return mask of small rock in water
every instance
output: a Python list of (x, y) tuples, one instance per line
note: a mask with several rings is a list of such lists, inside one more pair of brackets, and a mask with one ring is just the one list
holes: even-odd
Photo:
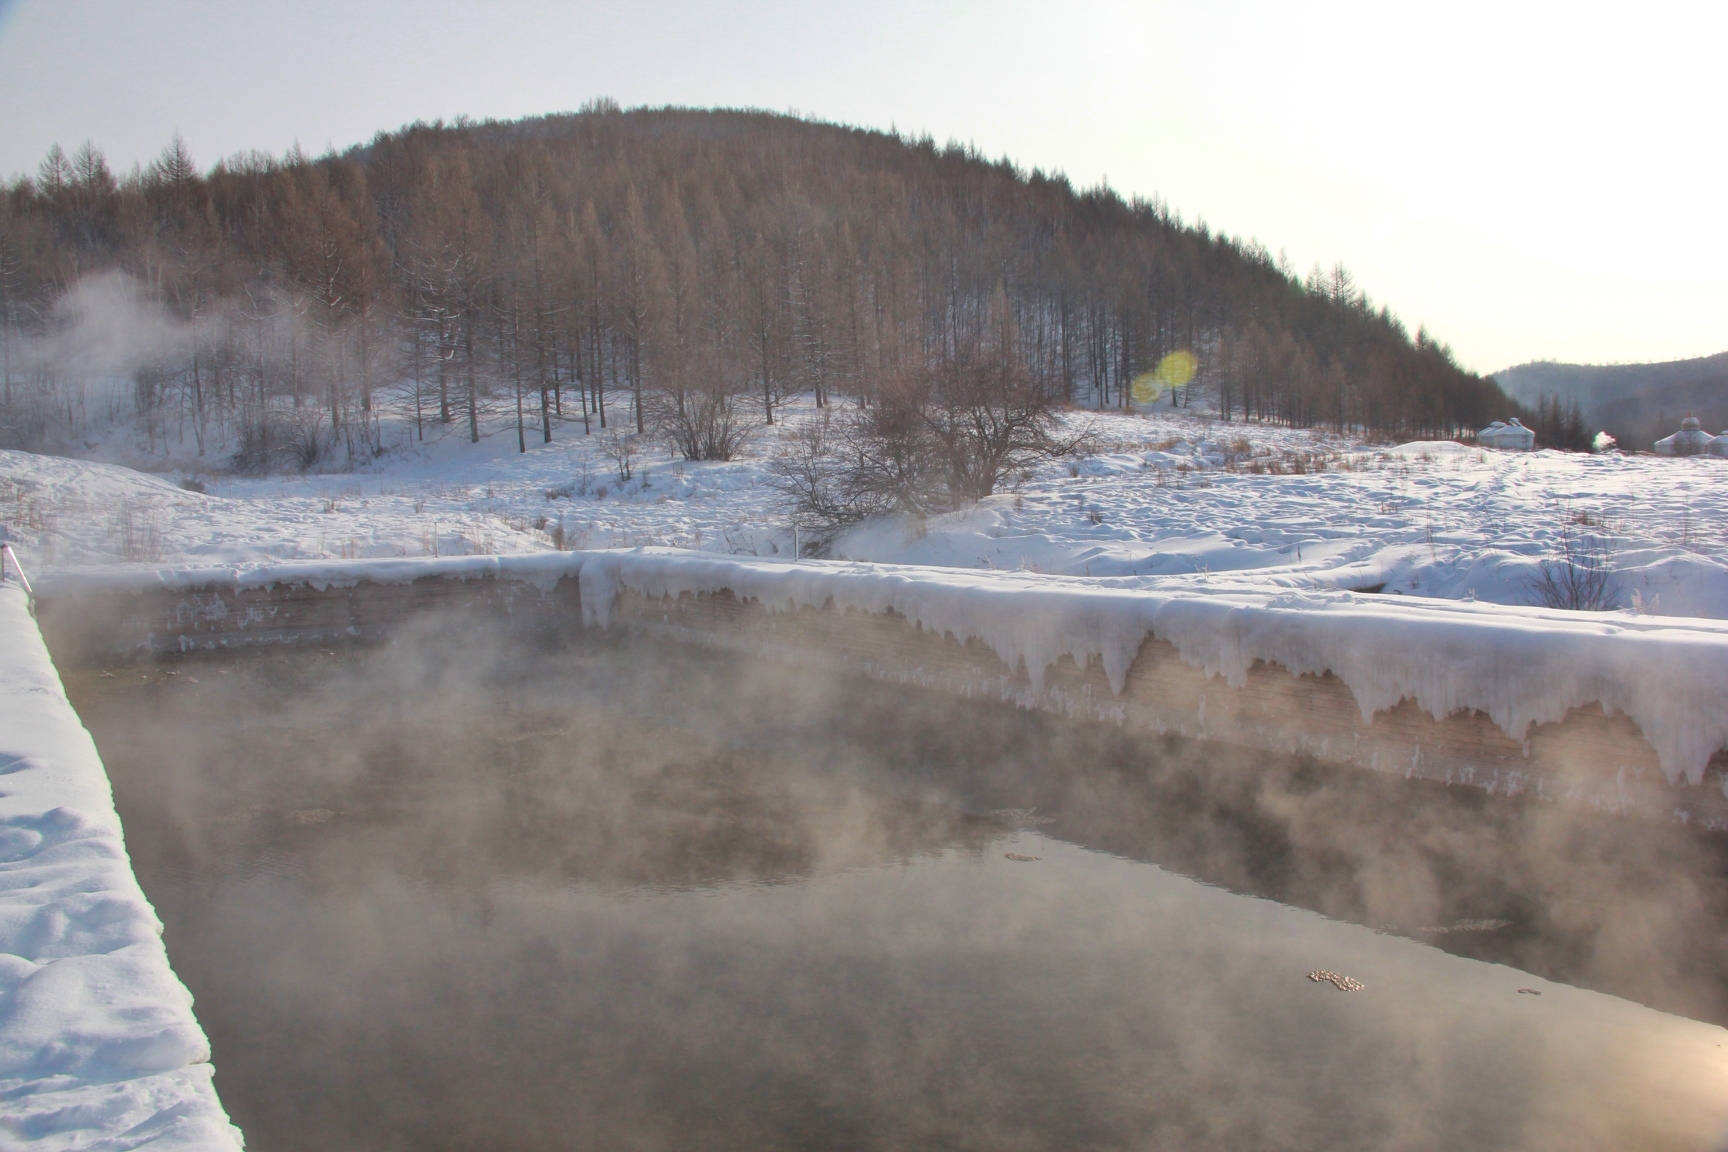
[(1317, 982), (1329, 982), (1340, 991), (1351, 992), (1363, 990), (1366, 986), (1355, 979), (1326, 970), (1316, 970), (1308, 974), (1309, 980)]
[(1540, 996), (1542, 993), (1538, 990), (1531, 988), (1520, 988), (1516, 991), (1521, 994), (1526, 994)]
[(1005, 858), (1012, 861), (1029, 862), (1042, 860), (1041, 857), (1020, 854), (1013, 852), (1005, 852)]

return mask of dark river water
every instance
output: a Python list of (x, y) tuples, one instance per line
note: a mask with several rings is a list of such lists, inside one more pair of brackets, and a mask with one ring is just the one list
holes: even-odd
[(69, 670), (67, 684), (109, 767), (132, 858), (213, 1046), (217, 1088), (253, 1151), (349, 1149), (1706, 1149), (1728, 1132), (1728, 1036), (1723, 1030), (1722, 849), (1707, 838), (1146, 737), (639, 642), (556, 652), (491, 650), (470, 641)]

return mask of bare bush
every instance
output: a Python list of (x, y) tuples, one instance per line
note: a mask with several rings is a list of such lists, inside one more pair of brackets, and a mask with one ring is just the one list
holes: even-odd
[(1062, 437), (1055, 395), (1037, 386), (1014, 360), (982, 356), (968, 361), (945, 361), (929, 371), (884, 386), (874, 406), (805, 426), (788, 439), (788, 448), (770, 465), (775, 483), (790, 504), (806, 552), (821, 553), (848, 526), (895, 512), (923, 516), (968, 506), (992, 494), (1007, 477), (1026, 473), (1038, 462), (1085, 450), (1093, 442), (1090, 429)]
[(122, 559), (128, 562), (153, 562), (161, 560), (164, 553), (160, 512), (156, 509), (136, 504), (128, 498), (122, 496), (111, 531), (118, 539)]
[(1568, 523), (1562, 526), (1560, 546), (1557, 555), (1541, 562), (1529, 582), (1530, 590), (1541, 605), (1551, 608), (1580, 611), (1607, 611), (1613, 609), (1621, 587), (1612, 572), (1613, 546), (1608, 538), (1578, 531), (1576, 524)]
[(322, 427), (323, 413), (317, 409), (307, 407), (290, 409), (272, 409), (260, 413), (256, 419), (244, 421), (238, 429), (238, 444), (230, 463), (238, 472), (263, 473), (285, 467), (309, 470), (325, 455), (332, 443)]
[(989, 496), (1006, 476), (1044, 460), (1086, 450), (1094, 436), (1089, 428), (1065, 438), (1059, 436), (1057, 394), (1035, 381), (1018, 360), (1000, 355), (945, 360), (931, 373), (902, 388), (899, 403), (913, 405), (928, 439), (950, 508), (964, 506)]
[(51, 533), (57, 528), (58, 514), (55, 500), (39, 482), (0, 476), (0, 538), (19, 538), (15, 533), (22, 531), (31, 534)]
[(784, 439), (784, 449), (768, 464), (772, 484), (789, 503), (798, 529), (800, 552), (813, 555), (826, 552), (840, 532), (866, 520), (898, 512), (917, 512), (916, 453), (896, 451), (897, 445), (876, 442), (879, 408), (835, 418), (829, 416), (804, 423)]
[(658, 429), (676, 451), (689, 461), (729, 461), (735, 457), (751, 433), (762, 421), (744, 416), (734, 395), (722, 389), (703, 389), (691, 391), (666, 400), (656, 419)]
[[(604, 455), (613, 462), (618, 479), (621, 484), (633, 478), (635, 464), (640, 450), (638, 436), (613, 428), (601, 437), (601, 449)], [(604, 496), (604, 489), (599, 494)]]

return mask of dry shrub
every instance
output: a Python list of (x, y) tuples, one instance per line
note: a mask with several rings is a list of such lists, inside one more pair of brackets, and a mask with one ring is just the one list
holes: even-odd
[(1095, 441), (1090, 428), (1059, 436), (1059, 410), (1054, 394), (1037, 384), (1015, 360), (977, 354), (967, 359), (951, 359), (884, 385), (873, 406), (807, 423), (783, 439), (784, 449), (769, 466), (776, 486), (789, 504), (804, 552), (820, 555), (846, 527), (894, 512), (924, 516), (968, 506), (992, 494), (1005, 480), (1027, 472), (1039, 462), (1092, 449)]
[(1620, 590), (1619, 580), (1612, 573), (1613, 545), (1607, 537), (1576, 532), (1572, 522), (1562, 527), (1560, 546), (1555, 556), (1541, 562), (1528, 583), (1539, 604), (1550, 608), (1579, 611), (1607, 611), (1613, 609)]

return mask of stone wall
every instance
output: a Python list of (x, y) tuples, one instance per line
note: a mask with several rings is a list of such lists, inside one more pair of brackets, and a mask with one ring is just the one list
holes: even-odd
[[(688, 642), (725, 647), (975, 698), (987, 698), (1166, 733), (1482, 788), (1498, 794), (1527, 794), (1660, 818), (1680, 818), (1728, 830), (1728, 801), (1714, 784), (1728, 768), (1728, 754), (1717, 752), (1702, 787), (1669, 786), (1652, 749), (1633, 722), (1595, 706), (1573, 709), (1561, 722), (1539, 726), (1520, 744), (1480, 712), (1460, 712), (1437, 721), (1408, 700), (1365, 721), (1350, 689), (1332, 674), (1293, 676), (1280, 666), (1257, 662), (1240, 689), (1183, 662), (1169, 643), (1150, 636), (1142, 645), (1120, 697), (1113, 693), (1099, 662), (1082, 669), (1065, 656), (1036, 692), (1024, 667), (1008, 668), (987, 645), (921, 630), (903, 616), (826, 608), (776, 612), (724, 593), (655, 598), (625, 591), (616, 607), (620, 625)], [(248, 589), (211, 585), (40, 597), (41, 628), (58, 661), (80, 663), (279, 644), (327, 644), (385, 639), (405, 625), (441, 614), (443, 626), (475, 626), (561, 641), (582, 632), (578, 579), (564, 575), (549, 586), (499, 576), (427, 576), (397, 584), (360, 580), (347, 587), (288, 582)]]

